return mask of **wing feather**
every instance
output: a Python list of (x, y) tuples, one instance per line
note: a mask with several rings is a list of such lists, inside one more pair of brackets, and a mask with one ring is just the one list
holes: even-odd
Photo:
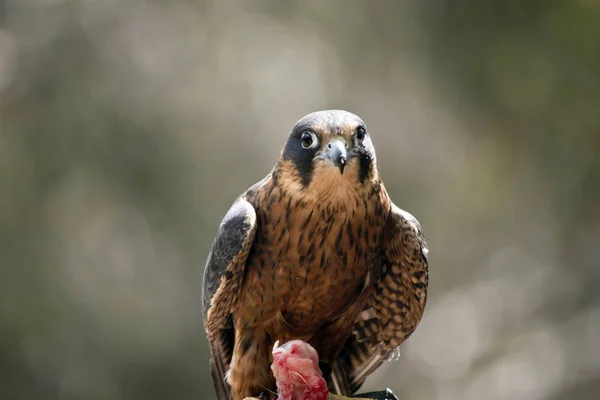
[(335, 374), (346, 373), (346, 379), (337, 378), (348, 383), (348, 391), (353, 394), (360, 388), (368, 376), (395, 352), (398, 346), (411, 335), (420, 321), (425, 308), (429, 275), (428, 268), (427, 247), (420, 223), (409, 213), (392, 204), (392, 212), (389, 218), (384, 237), (380, 275), (375, 284), (375, 291), (357, 320), (352, 334), (347, 341), (338, 362), (340, 365), (333, 369)]
[(241, 195), (229, 210), (220, 225), (210, 251), (204, 271), (203, 290), (202, 300), (204, 324), (208, 337), (211, 356), (211, 369), (215, 388), (219, 400), (227, 400), (230, 396), (230, 388), (224, 379), (231, 360), (233, 337), (233, 330), (231, 322), (231, 311), (237, 300), (237, 295), (243, 281), (245, 266), (247, 258), (253, 243), (257, 228), (255, 208)]

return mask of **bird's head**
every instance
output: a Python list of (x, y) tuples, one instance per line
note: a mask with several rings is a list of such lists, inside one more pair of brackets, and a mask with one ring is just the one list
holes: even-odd
[(315, 112), (307, 115), (298, 121), (293, 128), (284, 147), (276, 170), (293, 188), (306, 194), (333, 195), (350, 191), (357, 191), (376, 182), (377, 174), (375, 151), (365, 124), (359, 117), (352, 113), (340, 110), (328, 110)]

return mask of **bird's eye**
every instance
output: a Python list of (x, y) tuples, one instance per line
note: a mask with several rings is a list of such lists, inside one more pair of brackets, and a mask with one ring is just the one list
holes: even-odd
[(357, 128), (356, 133), (356, 139), (360, 142), (362, 142), (364, 139), (366, 135), (366, 131), (364, 127), (361, 126)]
[(306, 149), (315, 148), (318, 144), (318, 139), (315, 133), (311, 132), (304, 132), (301, 137), (301, 144), (304, 149)]

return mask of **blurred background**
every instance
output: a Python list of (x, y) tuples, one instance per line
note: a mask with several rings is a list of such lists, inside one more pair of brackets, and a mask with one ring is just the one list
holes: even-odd
[(377, 150), (380, 170), (393, 200), (421, 220), (430, 247), (431, 292), (423, 322), (403, 347), (400, 361), (387, 363), (370, 378), (364, 390), (392, 388), (402, 400), (600, 399), (600, 1), (507, 0), (303, 1), (235, 1), (0, 0), (0, 399), (102, 399), (214, 399), (200, 308), (202, 270), (219, 222), (238, 194), (270, 172), (295, 121), (318, 109), (342, 108), (360, 115), (367, 123)]

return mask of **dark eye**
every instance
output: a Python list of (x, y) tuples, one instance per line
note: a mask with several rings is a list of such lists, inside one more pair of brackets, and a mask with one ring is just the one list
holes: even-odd
[(366, 131), (364, 127), (360, 126), (362, 127), (358, 127), (356, 131), (356, 139), (360, 142), (362, 142), (364, 139), (366, 135)]
[(301, 138), (301, 144), (304, 149), (306, 149), (315, 148), (318, 144), (318, 139), (315, 133), (311, 132), (303, 132)]

